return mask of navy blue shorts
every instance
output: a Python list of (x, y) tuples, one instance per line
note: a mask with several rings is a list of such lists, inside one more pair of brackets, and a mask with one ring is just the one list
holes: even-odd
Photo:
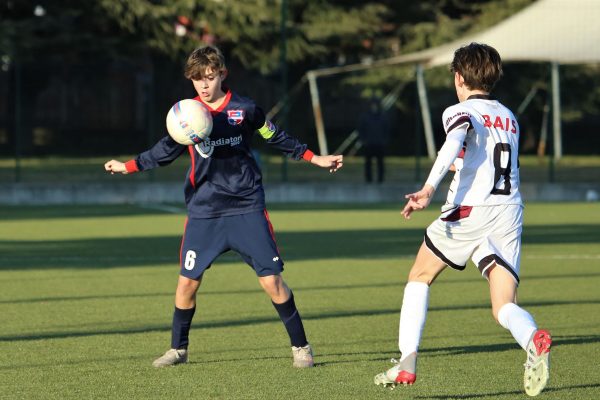
[(187, 218), (181, 248), (180, 259), (181, 275), (191, 279), (198, 280), (218, 256), (230, 250), (234, 250), (241, 255), (245, 262), (253, 268), (259, 277), (280, 274), (284, 265), (276, 245), (272, 227), (266, 210), (239, 215), (202, 219)]

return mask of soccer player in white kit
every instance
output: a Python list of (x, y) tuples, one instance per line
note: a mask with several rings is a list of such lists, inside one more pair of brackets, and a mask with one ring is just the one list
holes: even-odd
[(499, 102), (490, 97), (490, 92), (502, 74), (502, 63), (497, 50), (485, 44), (472, 43), (456, 50), (451, 67), (459, 103), (447, 108), (442, 115), (446, 138), (426, 182), (420, 191), (405, 196), (408, 201), (401, 214), (407, 219), (416, 211), (426, 208), (441, 180), (450, 169), (455, 171), (441, 215), (428, 227), (405, 286), (399, 329), (399, 346), (401, 357), (392, 368), (375, 376), (374, 383), (380, 385), (413, 384), (416, 380), (416, 363), (418, 348), (426, 318), (429, 290), (436, 277), (448, 266), (462, 271), (470, 257), (489, 283), (493, 317), (503, 327), (508, 329), (518, 343), (527, 353), (524, 378), (525, 392), (531, 396), (536, 396), (543, 390), (549, 380), (549, 353), (552, 340), (548, 331), (538, 329), (532, 316), (516, 304), (516, 293), (519, 280), (520, 251), (523, 214), (523, 205), (519, 189), (519, 170), (518, 159), (519, 127), (513, 113)]

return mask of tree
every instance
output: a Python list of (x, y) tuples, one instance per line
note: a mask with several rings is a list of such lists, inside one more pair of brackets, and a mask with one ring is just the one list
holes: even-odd
[[(218, 0), (199, 2), (195, 0), (19, 0), (8, 0), (0, 4), (2, 16), (0, 51), (7, 55), (10, 45), (18, 45), (24, 56), (57, 58), (72, 57), (85, 57), (91, 54), (102, 54), (114, 58), (132, 58), (148, 50), (178, 58), (203, 43), (217, 43), (234, 59), (245, 67), (267, 74), (277, 69), (279, 64), (281, 8), (285, 0)], [(457, 0), (433, 0), (417, 2), (406, 0), (361, 1), (357, 0), (287, 0), (287, 61), (291, 64), (318, 66), (357, 62), (366, 57), (376, 59), (422, 49), (445, 42), (468, 32), (486, 27), (528, 4), (533, 0), (481, 0), (477, 2), (465, 2)]]
[[(160, 1), (144, 0), (21, 0), (17, 2), (8, 0), (0, 5), (3, 21), (0, 32), (3, 38), (12, 37), (24, 54), (63, 57), (67, 54), (80, 56), (95, 53), (107, 54), (113, 57), (132, 57), (147, 48), (174, 57), (189, 51), (203, 42), (215, 40), (246, 67), (267, 73), (277, 68), (279, 58), (280, 18), (281, 0), (232, 1), (228, 0), (199, 2), (191, 0)], [(289, 4), (288, 33), (288, 62), (320, 61), (337, 57), (358, 47), (362, 38), (377, 33), (387, 8), (379, 4), (358, 2), (348, 9), (342, 2), (290, 0)], [(6, 55), (11, 44), (5, 39), (0, 44), (0, 50)], [(185, 35), (177, 36), (175, 30), (177, 25), (185, 27)], [(35, 9), (43, 9), (43, 15), (35, 15)]]

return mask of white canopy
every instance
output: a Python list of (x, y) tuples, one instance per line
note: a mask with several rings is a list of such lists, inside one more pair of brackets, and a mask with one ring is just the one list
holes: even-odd
[(426, 64), (431, 66), (449, 64), (452, 60), (454, 52), (459, 46), (473, 42), (486, 43), (497, 49), (504, 61), (548, 61), (563, 64), (588, 63), (600, 62), (600, 0), (540, 0), (535, 3), (485, 31), (464, 37), (449, 44), (425, 51), (430, 56)]

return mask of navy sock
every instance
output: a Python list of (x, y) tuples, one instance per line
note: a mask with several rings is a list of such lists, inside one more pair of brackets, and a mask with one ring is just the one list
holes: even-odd
[(188, 309), (180, 309), (176, 307), (173, 315), (171, 348), (176, 349), (187, 349), (189, 342), (189, 333), (193, 316), (195, 312), (195, 307)]
[(308, 344), (301, 318), (294, 301), (293, 293), (290, 290), (290, 297), (286, 302), (279, 304), (272, 302), (286, 328), (291, 341), (291, 345), (297, 347), (302, 347)]

